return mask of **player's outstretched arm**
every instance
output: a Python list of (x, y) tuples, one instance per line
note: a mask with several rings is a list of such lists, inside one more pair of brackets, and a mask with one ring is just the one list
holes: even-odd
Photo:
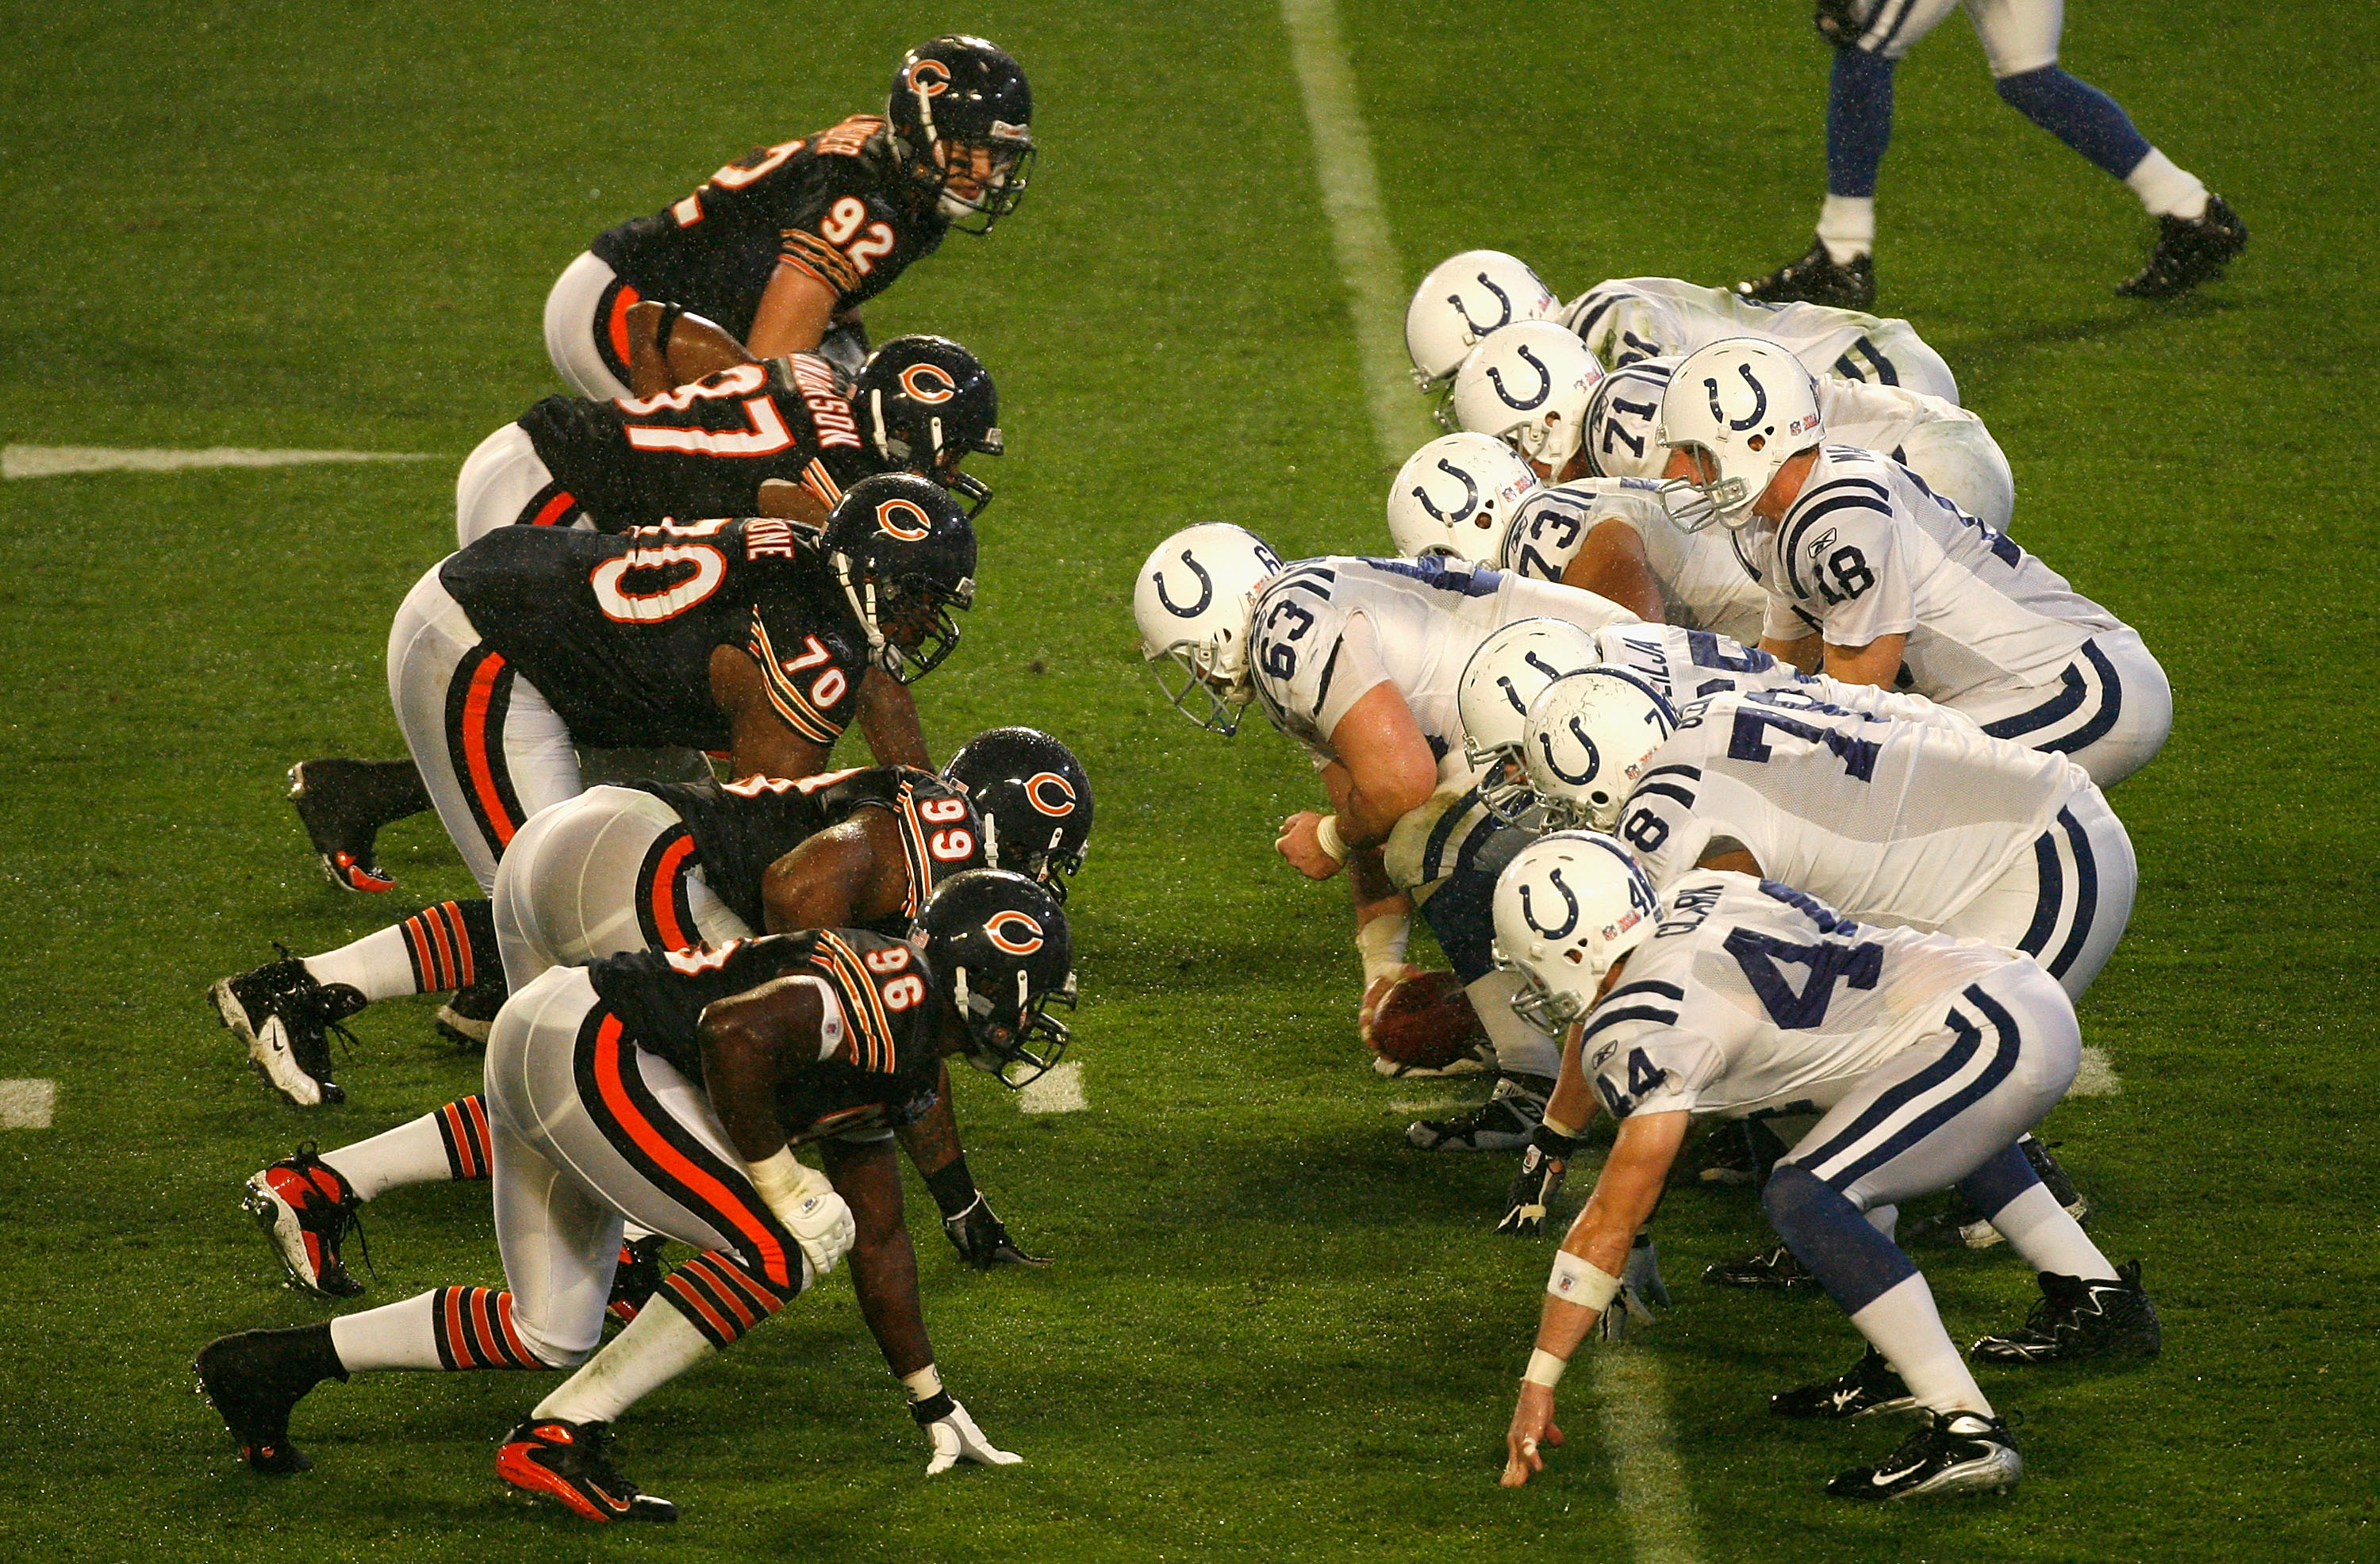
[(1820, 637), (1815, 634), (1788, 640), (1764, 633), (1759, 641), (1759, 649), (1805, 673), (1819, 673), (1824, 648)]
[(1843, 682), (1890, 689), (1899, 676), (1908, 637), (1904, 634), (1881, 635), (1863, 647), (1846, 647), (1828, 642), (1825, 647), (1823, 672), (1828, 676)]
[(1338, 758), (1325, 770), (1325, 782), (1340, 808), (1334, 817), (1305, 810), (1285, 819), (1275, 847), (1302, 873), (1317, 880), (1331, 877), (1355, 850), (1383, 844), (1399, 819), (1428, 800), (1437, 784), (1437, 761), (1402, 694), (1384, 679), (1354, 701), (1327, 738)]
[(936, 1200), (945, 1232), (964, 1264), (987, 1271), (1002, 1265), (1046, 1266), (1049, 1260), (1029, 1255), (1018, 1246), (973, 1179), (965, 1158), (953, 1109), (950, 1076), (946, 1064), (941, 1073), (936, 1102), (924, 1117), (896, 1132), (900, 1144)]
[(892, 1140), (854, 1145), (829, 1140), (822, 1144), (827, 1174), (852, 1210), (856, 1235), (849, 1255), (853, 1283), (866, 1322), (894, 1376), (902, 1378), (933, 1364), (933, 1353), (923, 1318), (917, 1283), (916, 1255), (905, 1227), (899, 1166)]
[[(865, 927), (898, 913), (908, 904), (908, 875), (895, 824), (887, 811), (870, 809), (808, 838), (774, 861), (762, 875), (761, 892), (765, 932), (775, 934), (806, 929)], [(884, 840), (878, 840), (871, 828), (880, 831)]]
[(817, 1059), (822, 1033), (823, 1003), (813, 977), (787, 976), (710, 1004), (698, 1025), (706, 1094), (757, 1192), (795, 1238), (817, 1274), (831, 1272), (854, 1242), (854, 1217), (828, 1179), (795, 1159), (776, 1112), (776, 1087), (794, 1066)]
[(1662, 623), (1666, 605), (1659, 586), (1650, 571), (1640, 536), (1625, 521), (1608, 517), (1594, 524), (1577, 552), (1562, 570), (1561, 584), (1591, 592), (1624, 607), (1647, 623)]
[(858, 723), (877, 763), (907, 765), (929, 770), (934, 769), (928, 753), (914, 697), (907, 687), (879, 668), (870, 666), (861, 680), (856, 715)]

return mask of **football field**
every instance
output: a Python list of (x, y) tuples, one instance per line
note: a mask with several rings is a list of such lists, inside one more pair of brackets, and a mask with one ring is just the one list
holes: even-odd
[[(1135, 650), (1130, 589), (1148, 548), (1192, 521), (1239, 522), (1286, 555), (1384, 552), (1389, 451), (1429, 433), (1417, 394), (1380, 383), (1377, 314), (1449, 252), (1488, 246), (1524, 256), (1566, 297), (1609, 275), (1732, 282), (1801, 249), (1822, 193), (1826, 57), (1802, 2), (1617, 6), (1376, 0), (827, 8), (166, 0), (16, 12), (0, 69), (2, 444), (416, 453), (427, 460), (26, 477), (0, 480), (0, 1555), (18, 1559), (867, 1559), (2350, 1560), (2379, 1558), (2380, 1028), (2379, 713), (2360, 667), (2377, 637), (2373, 176), (2380, 73), (2365, 6), (2119, 2), (2071, 10), (2063, 59), (2240, 210), (2254, 237), (2228, 280), (2161, 307), (2113, 297), (2148, 233), (2133, 197), (1998, 102), (1972, 30), (1951, 20), (1905, 61), (1880, 207), (1879, 311), (1913, 321), (2013, 462), (2018, 540), (2140, 630), (2173, 680), (2178, 721), (2162, 758), (2113, 793), (2143, 871), (2131, 932), (2080, 1011), (2119, 1087), (2061, 1106), (2043, 1131), (2099, 1207), (2093, 1232), (2113, 1259), (2143, 1258), (2166, 1350), (2145, 1368), (1982, 1373), (2027, 1462), (2010, 1496), (1861, 1509), (1822, 1497), (1826, 1476), (1889, 1449), (1900, 1425), (1783, 1424), (1767, 1393), (1842, 1369), (1860, 1342), (1826, 1299), (1704, 1288), (1701, 1267), (1773, 1242), (1746, 1191), (1678, 1184), (1657, 1232), (1675, 1303), (1650, 1335), (1583, 1364), (1561, 1387), (1568, 1446), (1526, 1490), (1494, 1485), (1553, 1243), (1490, 1234), (1513, 1159), (1409, 1150), (1402, 1129), (1466, 1092), (1376, 1076), (1353, 1032), (1359, 971), (1342, 889), (1306, 884), (1271, 851), (1274, 824), (1321, 796), (1299, 751), (1256, 718), (1226, 742), (1169, 712)], [(343, 1107), (300, 1112), (265, 1090), (201, 995), (273, 951), (320, 952), (473, 887), (432, 816), (382, 835), (395, 893), (349, 896), (324, 883), (282, 790), (298, 758), (403, 754), (382, 673), (394, 608), (454, 541), (454, 471), (480, 438), (559, 387), (538, 333), (547, 286), (599, 230), (680, 198), (726, 159), (880, 106), (903, 49), (953, 27), (990, 35), (1031, 73), (1040, 151), (1029, 200), (984, 240), (955, 235), (867, 311), (873, 337), (934, 330), (966, 343), (998, 378), (1005, 438), (965, 645), (917, 693), (937, 761), (979, 727), (1026, 722), (1072, 745), (1097, 786), (1099, 830), (1073, 897), (1083, 1109), (1029, 1116), (995, 1082), (961, 1071), (956, 1103), (978, 1180), (1045, 1271), (964, 1269), (909, 1180), (927, 1317), (949, 1386), (1022, 1466), (935, 1477), (842, 1273), (621, 1422), (621, 1466), (684, 1510), (675, 1528), (596, 1530), (516, 1501), (492, 1476), (493, 1444), (555, 1376), (382, 1374), (317, 1389), (293, 1422), (315, 1472), (273, 1481), (244, 1468), (188, 1368), (210, 1337), (328, 1317), (283, 1280), (237, 1200), (246, 1176), (304, 1140), (346, 1144), (477, 1087), (479, 1061), (432, 1033), (433, 1000), (383, 1003), (358, 1019)], [(396, 1191), (368, 1209), (370, 1303), (501, 1277), (484, 1183)], [(2038, 1292), (2007, 1250), (1917, 1252), (1958, 1339), (2017, 1325)]]

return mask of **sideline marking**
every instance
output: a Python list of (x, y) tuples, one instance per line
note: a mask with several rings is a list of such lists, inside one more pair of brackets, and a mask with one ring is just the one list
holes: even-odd
[(1368, 406), (1382, 458), (1393, 468), (1428, 437), (1422, 399), (1412, 387), (1402, 326), (1407, 297), (1400, 284), (1401, 267), (1381, 206), (1376, 163), (1341, 33), (1334, 0), (1280, 0), (1316, 159), (1318, 176), (1354, 329)]
[(1589, 1352), (1604, 1441), (1611, 1459), (1620, 1508), (1631, 1533), (1637, 1564), (1699, 1564), (1694, 1511), (1682, 1475), (1668, 1409), (1668, 1399), (1658, 1358), (1645, 1346), (1588, 1340), (1582, 1349)]
[(46, 1079), (0, 1079), (0, 1129), (42, 1129), (52, 1126), (56, 1098), (56, 1082)]
[(1020, 1111), (1028, 1114), (1062, 1113), (1084, 1110), (1088, 1105), (1082, 1085), (1082, 1064), (1078, 1061), (1062, 1061), (1018, 1090), (1016, 1099)]
[(432, 454), (412, 454), (221, 447), (190, 450), (27, 445), (12, 444), (0, 450), (0, 478), (18, 479), (103, 471), (160, 472), (214, 467), (263, 467), (325, 463), (437, 460)]
[(2102, 1097), (2118, 1095), (2121, 1088), (2121, 1082), (2110, 1055), (2104, 1049), (2086, 1045), (2081, 1050), (2081, 1061), (2077, 1075), (2069, 1089), (2069, 1096)]

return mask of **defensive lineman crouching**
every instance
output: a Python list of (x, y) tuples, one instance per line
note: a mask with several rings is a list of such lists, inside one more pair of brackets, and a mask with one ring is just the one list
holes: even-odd
[[(633, 952), (580, 968), (554, 967), (509, 999), (492, 1029), (487, 1064), (498, 1236), (510, 1289), (446, 1288), (311, 1328), (225, 1336), (198, 1353), (200, 1383), (257, 1471), (285, 1474), (311, 1464), (288, 1442), (289, 1412), (320, 1381), (370, 1369), (579, 1368), (512, 1430), (496, 1457), (501, 1478), (594, 1521), (674, 1519), (674, 1506), (640, 1491), (608, 1461), (608, 1425), (630, 1405), (773, 1315), (848, 1253), (864, 1315), (934, 1447), (929, 1474), (964, 1461), (1010, 1464), (941, 1386), (921, 1316), (891, 1132), (929, 1106), (943, 1056), (959, 1053), (1014, 1085), (1035, 1077), (1063, 1052), (1067, 1031), (1045, 1009), (1074, 1001), (1070, 933), (1057, 903), (1023, 877), (987, 868), (953, 878), (929, 900), (906, 942), (852, 929), (759, 939), (718, 952)], [(611, 1343), (596, 1352), (625, 1219), (700, 1250)], [(795, 1146), (818, 1139), (827, 1157), (824, 1176), (795, 1159)]]

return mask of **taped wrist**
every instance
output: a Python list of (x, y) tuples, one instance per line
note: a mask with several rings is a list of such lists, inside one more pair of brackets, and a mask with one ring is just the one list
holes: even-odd
[(924, 1181), (946, 1222), (965, 1213), (981, 1196), (968, 1169), (963, 1153), (946, 1166), (925, 1176)]
[(1402, 974), (1413, 920), (1407, 913), (1378, 916), (1359, 926), (1354, 943), (1364, 964), (1364, 977), (1366, 989), (1383, 977), (1394, 977)]
[(921, 1426), (928, 1425), (950, 1415), (956, 1406), (954, 1400), (943, 1388), (936, 1365), (930, 1364), (902, 1378), (913, 1418)]
[(1566, 1161), (1575, 1156), (1584, 1143), (1582, 1137), (1564, 1133), (1549, 1121), (1542, 1121), (1531, 1136), (1531, 1146), (1548, 1157)]
[(1541, 1386), (1549, 1389), (1555, 1388), (1568, 1365), (1567, 1360), (1540, 1349), (1533, 1349), (1529, 1363), (1523, 1376), (1524, 1382)]
[(759, 1162), (747, 1163), (747, 1170), (756, 1191), (773, 1214), (783, 1220), (800, 1205), (807, 1179), (813, 1171), (797, 1161), (789, 1145)]
[(1341, 834), (1337, 815), (1321, 817), (1316, 828), (1316, 841), (1321, 851), (1337, 862), (1343, 863), (1350, 855), (1350, 849)]
[(1621, 1279), (1601, 1270), (1587, 1261), (1566, 1251), (1557, 1251), (1546, 1290), (1549, 1296), (1599, 1313), (1608, 1307), (1621, 1287)]

